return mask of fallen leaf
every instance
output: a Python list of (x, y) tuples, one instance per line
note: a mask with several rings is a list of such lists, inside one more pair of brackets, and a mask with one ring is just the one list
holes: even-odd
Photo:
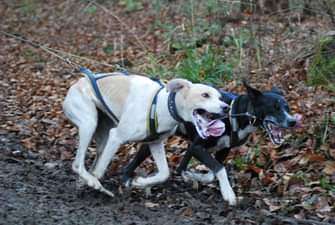
[(270, 212), (278, 211), (278, 210), (282, 208), (282, 206), (277, 203), (275, 203), (271, 200), (267, 198), (264, 198), (263, 200), (265, 204), (269, 207)]
[(187, 217), (191, 217), (193, 215), (193, 211), (192, 208), (188, 207), (186, 208), (182, 211), (181, 215)]
[(160, 205), (157, 203), (149, 202), (145, 202), (144, 204), (146, 208), (152, 208), (157, 207)]
[(327, 161), (326, 163), (325, 161), (325, 166), (322, 172), (330, 176), (334, 175), (335, 173), (335, 161)]

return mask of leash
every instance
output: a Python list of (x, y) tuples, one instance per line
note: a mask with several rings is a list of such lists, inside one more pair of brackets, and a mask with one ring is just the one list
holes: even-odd
[[(99, 73), (94, 73), (90, 70), (71, 60), (70, 58), (75, 58), (87, 61), (93, 64), (106, 66), (114, 68), (125, 75), (129, 75), (128, 70), (123, 67), (119, 64), (115, 63), (113, 64), (109, 64), (105, 62), (101, 62), (85, 57), (79, 56), (66, 52), (48, 47), (44, 44), (41, 44), (24, 37), (21, 35), (15, 34), (0, 30), (0, 33), (6, 36), (22, 42), (29, 45), (34, 48), (42, 50), (66, 63), (74, 69), (73, 73), (80, 72), (84, 74), (90, 81), (94, 90), (96, 96), (116, 124), (119, 120), (108, 106), (103, 97), (100, 91), (98, 86), (97, 81), (106, 77), (111, 76), (111, 74), (105, 73), (107, 74)], [(156, 82), (160, 85), (160, 89), (156, 93), (151, 104), (147, 124), (148, 124), (149, 136), (150, 139), (155, 139), (161, 134), (157, 132), (158, 122), (156, 109), (157, 105), (157, 99), (158, 93), (162, 90), (164, 86), (162, 82), (158, 79), (154, 78), (149, 78)]]
[(78, 72), (82, 66), (79, 64), (69, 59), (71, 58), (75, 58), (89, 62), (92, 64), (99, 65), (116, 68), (118, 70), (124, 71), (126, 69), (122, 67), (118, 64), (117, 63), (111, 64), (104, 62), (102, 62), (92, 59), (86, 57), (80, 56), (60, 50), (55, 49), (48, 47), (44, 44), (41, 44), (24, 37), (22, 35), (10, 33), (2, 30), (0, 30), (0, 33), (6, 36), (22, 42), (29, 45), (34, 48), (42, 50), (66, 63), (68, 65), (75, 69), (73, 72)]

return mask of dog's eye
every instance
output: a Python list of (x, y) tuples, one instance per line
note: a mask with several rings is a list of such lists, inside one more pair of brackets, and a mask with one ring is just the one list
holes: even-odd
[(210, 98), (210, 97), (209, 93), (202, 93), (201, 96), (205, 98)]

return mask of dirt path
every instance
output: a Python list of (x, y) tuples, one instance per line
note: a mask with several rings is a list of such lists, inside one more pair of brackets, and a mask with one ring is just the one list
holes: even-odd
[[(2, 134), (1, 138), (3, 151), (0, 151), (0, 224), (12, 225), (55, 224), (123, 224), (131, 225), (139, 224), (220, 224), (254, 224), (262, 221), (266, 224), (274, 224), (272, 220), (267, 221), (256, 213), (250, 213), (254, 210), (252, 200), (246, 201), (235, 209), (228, 207), (223, 201), (218, 191), (215, 187), (200, 186), (198, 191), (174, 176), (166, 183), (152, 189), (151, 197), (145, 197), (145, 192), (141, 190), (124, 190), (122, 195), (119, 189), (114, 188), (117, 197), (111, 198), (88, 188), (76, 189), (76, 176), (72, 171), (70, 162), (58, 161), (54, 163), (46, 163), (32, 155), (22, 154), (10, 152), (10, 149), (21, 149), (19, 145), (8, 142), (15, 137)], [(106, 187), (111, 188), (119, 186), (118, 181), (104, 181)], [(118, 179), (118, 176), (112, 178)]]

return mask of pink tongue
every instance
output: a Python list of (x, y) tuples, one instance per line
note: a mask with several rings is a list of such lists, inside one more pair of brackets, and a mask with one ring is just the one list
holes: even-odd
[(220, 120), (214, 120), (216, 121), (212, 121), (211, 123), (208, 127), (206, 131), (206, 134), (209, 136), (216, 136), (214, 137), (220, 136), (224, 133), (225, 129), (225, 124)]

